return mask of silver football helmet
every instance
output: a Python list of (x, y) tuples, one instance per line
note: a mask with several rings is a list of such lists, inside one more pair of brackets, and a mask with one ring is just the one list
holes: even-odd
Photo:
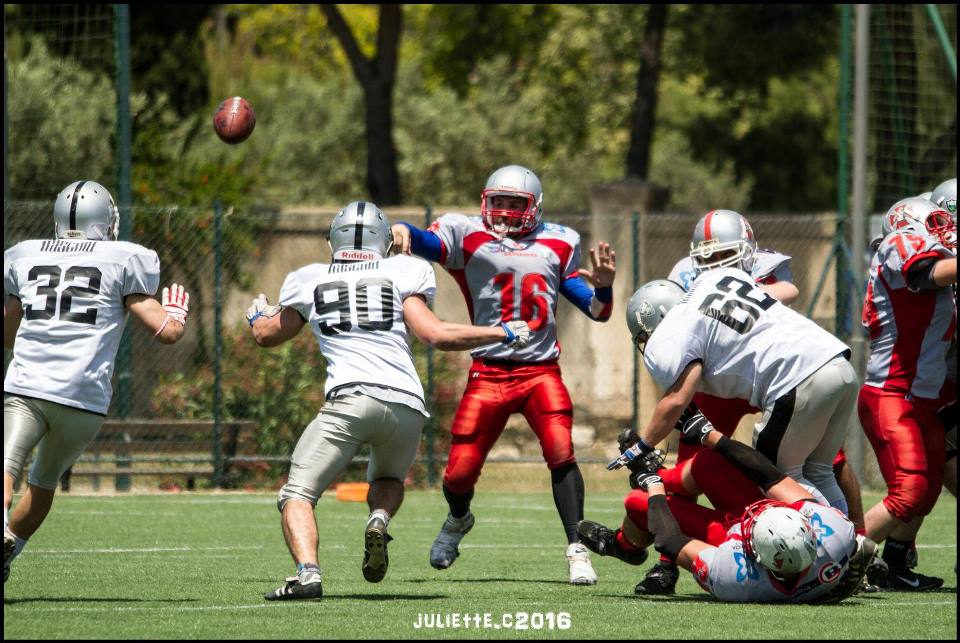
[(752, 504), (746, 510), (741, 520), (741, 532), (745, 553), (756, 562), (777, 576), (782, 578), (800, 575), (807, 570), (816, 558), (818, 543), (817, 533), (803, 514), (782, 502), (771, 500), (763, 500)]
[[(520, 237), (534, 230), (539, 226), (542, 214), (542, 205), (543, 193), (541, 181), (531, 170), (517, 165), (511, 165), (500, 168), (491, 174), (482, 193), (481, 210), (481, 217), (486, 228), (498, 236)], [(493, 199), (497, 196), (519, 197), (525, 199), (526, 204), (523, 210), (494, 208)]]
[(917, 198), (928, 199), (926, 200), (931, 200), (932, 195), (932, 191), (928, 191), (917, 195)]
[(949, 249), (955, 250), (957, 241), (955, 219), (943, 208), (930, 200), (914, 197), (908, 197), (897, 202), (887, 211), (882, 220), (882, 232), (884, 237), (895, 231), (910, 232), (916, 234), (932, 236)]
[(695, 269), (698, 274), (702, 271), (721, 267), (736, 267), (750, 273), (754, 265), (757, 246), (751, 226), (745, 218), (735, 211), (719, 209), (710, 211), (698, 221), (692, 237), (690, 255), (693, 260)]
[(957, 185), (957, 179), (953, 178), (945, 181), (936, 187), (930, 196), (930, 200), (948, 212), (956, 223), (956, 207)]
[(332, 221), (328, 237), (333, 260), (346, 261), (370, 261), (386, 257), (393, 243), (391, 225), (387, 217), (375, 204), (365, 201), (353, 201), (339, 211)]
[(669, 311), (682, 300), (685, 294), (684, 289), (678, 284), (672, 281), (664, 279), (657, 279), (641, 286), (632, 296), (628, 302), (626, 309), (626, 320), (634, 344), (642, 354), (649, 338)]
[(119, 212), (109, 191), (98, 183), (91, 181), (76, 181), (65, 188), (58, 194), (54, 207), (55, 235), (57, 239), (117, 240), (119, 223)]

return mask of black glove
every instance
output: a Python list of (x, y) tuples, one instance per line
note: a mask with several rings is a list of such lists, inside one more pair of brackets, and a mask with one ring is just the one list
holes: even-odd
[(618, 449), (621, 454), (631, 447), (639, 442), (640, 437), (632, 428), (624, 428), (618, 435)]
[(715, 430), (713, 426), (698, 408), (695, 404), (691, 403), (684, 411), (675, 425), (675, 429), (681, 432), (681, 436), (680, 441), (685, 444), (692, 445), (700, 445), (709, 433)]
[(650, 484), (657, 483), (662, 483), (662, 479), (656, 471), (641, 471), (630, 475), (630, 485), (632, 489), (641, 489), (639, 490), (647, 491)]
[[(635, 459), (628, 463), (627, 466), (631, 473), (629, 477), (629, 482), (632, 489), (639, 489), (646, 490), (648, 485), (653, 482), (662, 481), (657, 472), (661, 468), (666, 456), (666, 452), (656, 449), (640, 457)], [(654, 476), (656, 480), (652, 479)]]

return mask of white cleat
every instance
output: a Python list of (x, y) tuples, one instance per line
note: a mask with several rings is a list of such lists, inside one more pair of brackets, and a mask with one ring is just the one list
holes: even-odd
[(589, 551), (586, 546), (580, 543), (573, 543), (567, 546), (566, 554), (566, 558), (568, 562), (570, 575), (570, 584), (577, 585), (595, 585), (597, 582), (597, 575), (591, 564), (589, 556)]
[(431, 548), (430, 553), (430, 565), (436, 569), (445, 569), (450, 567), (459, 555), (458, 545), (463, 538), (474, 526), (474, 515), (469, 511), (464, 517), (458, 519), (449, 514)]

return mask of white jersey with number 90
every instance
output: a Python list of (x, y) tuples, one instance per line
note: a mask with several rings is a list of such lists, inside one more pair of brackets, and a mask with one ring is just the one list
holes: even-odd
[(376, 385), (405, 392), (423, 400), (424, 394), (407, 341), (407, 331), (403, 316), (403, 300), (412, 295), (422, 295), (431, 302), (436, 291), (435, 276), (429, 263), (413, 257), (398, 255), (382, 260), (363, 262), (308, 265), (289, 274), (281, 287), (280, 304), (296, 309), (314, 333), (327, 363), (326, 393), (345, 385), (356, 384)]

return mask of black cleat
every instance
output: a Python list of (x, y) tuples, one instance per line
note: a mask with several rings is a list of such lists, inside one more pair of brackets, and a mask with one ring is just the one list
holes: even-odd
[(890, 568), (884, 573), (869, 573), (877, 568), (868, 569), (868, 579), (870, 584), (875, 585), (882, 591), (920, 592), (934, 590), (940, 588), (945, 581), (941, 578), (918, 574), (907, 568)]
[(6, 582), (9, 576), (13, 557), (16, 547), (16, 543), (13, 537), (4, 532), (4, 583)]
[(582, 544), (592, 551), (602, 556), (611, 556), (631, 565), (640, 565), (647, 560), (648, 554), (647, 549), (642, 549), (632, 552), (621, 549), (616, 541), (616, 531), (594, 522), (582, 519), (577, 526), (577, 534)]
[(638, 595), (671, 595), (675, 594), (675, 588), (679, 578), (679, 570), (676, 565), (658, 561), (647, 573), (643, 580), (635, 586), (634, 593)]
[(302, 600), (321, 599), (323, 594), (321, 578), (319, 573), (314, 573), (306, 584), (302, 584), (299, 576), (287, 577), (285, 585), (265, 595), (264, 598), (269, 601), (276, 600)]
[(365, 580), (372, 583), (378, 583), (384, 578), (388, 567), (388, 561), (387, 544), (393, 539), (386, 531), (386, 524), (379, 518), (375, 518), (367, 524), (364, 537), (365, 549), (362, 570)]

